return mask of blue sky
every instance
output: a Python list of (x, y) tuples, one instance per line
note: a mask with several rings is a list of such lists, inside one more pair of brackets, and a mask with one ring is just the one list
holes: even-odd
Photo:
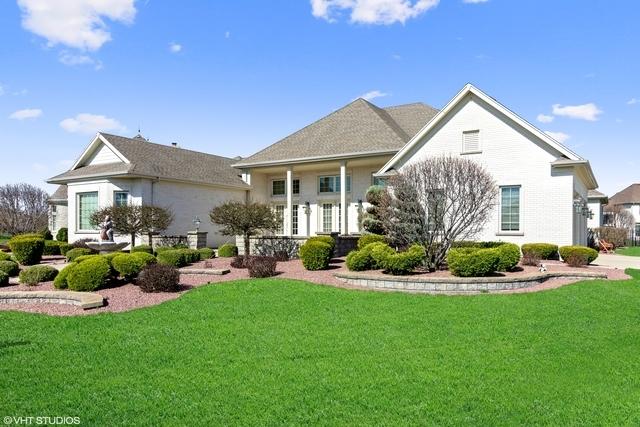
[(602, 191), (611, 194), (640, 179), (640, 84), (639, 35), (640, 1), (460, 0), (348, 0), (197, 1), (67, 0), (63, 3), (52, 0), (5, 0), (0, 3), (0, 67), (0, 129), (2, 152), (0, 183), (27, 181), (53, 191), (43, 180), (67, 169), (92, 138), (96, 128), (133, 137), (140, 125), (143, 135), (158, 143), (178, 142), (182, 147), (228, 156), (248, 155), (366, 93), (379, 106), (421, 101), (440, 108), (470, 81), (534, 124), (551, 133), (591, 162)]

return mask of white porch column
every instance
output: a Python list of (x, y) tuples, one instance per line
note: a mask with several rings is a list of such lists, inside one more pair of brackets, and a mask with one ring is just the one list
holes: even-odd
[(340, 227), (340, 234), (345, 235), (348, 233), (347, 226), (348, 223), (347, 218), (347, 195), (346, 182), (347, 178), (346, 171), (346, 161), (341, 161), (340, 166), (340, 202), (341, 206)]
[(285, 235), (288, 236), (292, 236), (293, 234), (292, 214), (293, 206), (293, 186), (292, 167), (288, 167), (286, 173), (286, 213), (284, 221)]

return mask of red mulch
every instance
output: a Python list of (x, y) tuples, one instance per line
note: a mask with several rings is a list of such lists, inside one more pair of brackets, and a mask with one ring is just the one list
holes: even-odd
[[(96, 292), (107, 299), (107, 305), (96, 309), (84, 310), (74, 306), (57, 304), (0, 304), (0, 311), (6, 311), (10, 310), (62, 316), (95, 314), (107, 312), (121, 312), (143, 307), (151, 306), (175, 299), (190, 289), (208, 284), (241, 279), (249, 279), (248, 271), (244, 269), (236, 269), (230, 267), (231, 258), (218, 258), (194, 264), (192, 268), (203, 268), (228, 269), (232, 271), (225, 275), (201, 275), (181, 274), (182, 291), (175, 293), (144, 293), (136, 286), (132, 284), (127, 284), (117, 287), (102, 289)], [(347, 271), (342, 257), (333, 260), (329, 269), (320, 271), (306, 271), (299, 260), (278, 263), (278, 277), (290, 279), (296, 279), (319, 284), (351, 289), (361, 289), (347, 284), (334, 277), (334, 273)], [(500, 292), (507, 293), (534, 292), (542, 290), (556, 288), (577, 281), (573, 279), (551, 279), (542, 284), (530, 288)], [(590, 266), (582, 268), (574, 269), (579, 271), (600, 272), (607, 274), (609, 279), (617, 280), (630, 278), (621, 270)], [(37, 286), (11, 285), (0, 289), (4, 291), (20, 291), (55, 290), (51, 281)], [(554, 261), (549, 261), (545, 263), (549, 272), (558, 271), (571, 271), (572, 269), (564, 264)], [(524, 266), (520, 271), (503, 274), (511, 277), (524, 276), (538, 272), (537, 267)], [(432, 273), (416, 273), (417, 276), (433, 276), (442, 277), (451, 276), (448, 271), (439, 271)], [(384, 274), (381, 272), (367, 272), (371, 274)]]

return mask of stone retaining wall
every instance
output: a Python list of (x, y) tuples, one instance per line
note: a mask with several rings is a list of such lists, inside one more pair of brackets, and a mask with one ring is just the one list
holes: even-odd
[(0, 304), (44, 303), (65, 304), (78, 306), (83, 309), (88, 309), (104, 306), (104, 298), (100, 295), (95, 293), (87, 292), (59, 291), (2, 291), (0, 294)]
[(475, 278), (441, 277), (393, 276), (360, 273), (336, 273), (334, 276), (350, 285), (375, 290), (393, 290), (409, 292), (436, 293), (472, 293), (496, 291), (504, 291), (532, 287), (552, 278), (581, 279), (607, 279), (606, 274), (581, 272), (547, 272), (528, 276), (512, 277), (489, 277)]

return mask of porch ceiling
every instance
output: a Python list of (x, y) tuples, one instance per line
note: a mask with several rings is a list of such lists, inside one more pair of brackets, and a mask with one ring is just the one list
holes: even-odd
[[(340, 166), (340, 160), (333, 160), (329, 161), (313, 162), (283, 165), (260, 167), (250, 167), (252, 173), (277, 174), (286, 172), (289, 167), (293, 167), (293, 170), (298, 172), (311, 171), (339, 170)], [(347, 168), (358, 167), (371, 167), (378, 169), (384, 165), (391, 157), (389, 154), (384, 156), (364, 157), (362, 158), (346, 159), (347, 163)]]

